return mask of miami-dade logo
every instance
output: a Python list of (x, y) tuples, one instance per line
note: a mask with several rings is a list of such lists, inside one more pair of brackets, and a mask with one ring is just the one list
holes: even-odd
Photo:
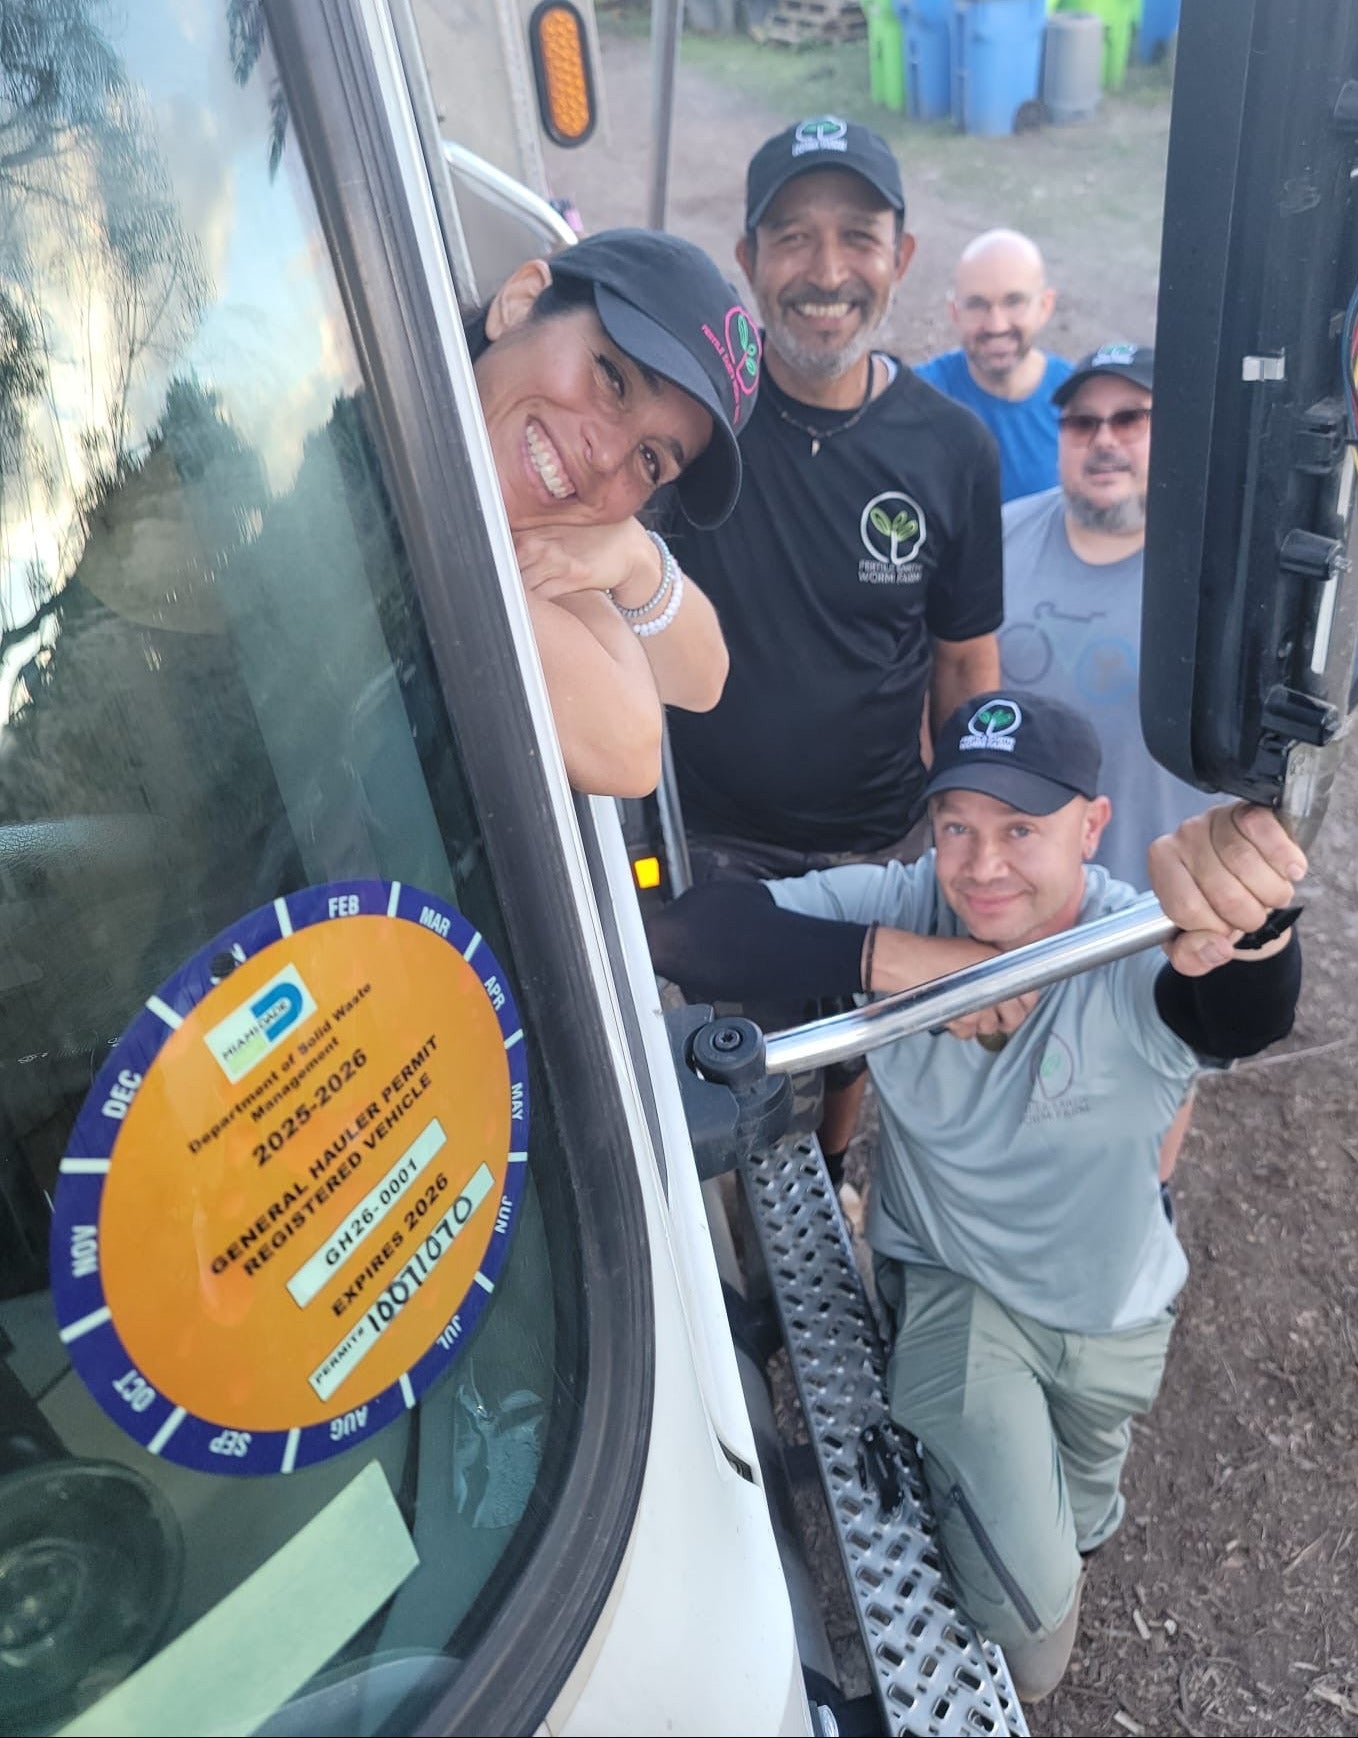
[(968, 722), (967, 733), (960, 739), (959, 750), (989, 749), (1012, 752), (1015, 746), (1014, 736), (1022, 721), (1022, 713), (1018, 704), (1006, 699), (995, 699), (976, 709)]
[(888, 491), (876, 496), (864, 507), (860, 521), (860, 537), (870, 556), (893, 567), (901, 567), (915, 560), (925, 545), (927, 531), (923, 511), (909, 496), (897, 491)]
[(239, 1083), (302, 1020), (315, 1011), (316, 1004), (294, 965), (283, 969), (248, 1000), (205, 1034), (206, 1044), (230, 1082)]
[(802, 120), (795, 129), (792, 153), (794, 157), (813, 151), (834, 151), (843, 152), (847, 150), (847, 122), (831, 114)]

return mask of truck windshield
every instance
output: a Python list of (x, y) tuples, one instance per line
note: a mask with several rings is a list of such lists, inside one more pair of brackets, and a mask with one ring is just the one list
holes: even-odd
[(530, 1021), (515, 1014), (516, 964), (457, 747), (484, 695), (454, 724), (444, 706), (384, 476), (360, 368), (255, 0), (141, 0), (133, 7), (78, 0), (7, 15), (0, 54), (0, 1277), (0, 1725), (9, 1731), (410, 1731), (450, 1685), (547, 1522), (572, 1452), (583, 1363), (575, 1229), (551, 1204), (559, 1136)]

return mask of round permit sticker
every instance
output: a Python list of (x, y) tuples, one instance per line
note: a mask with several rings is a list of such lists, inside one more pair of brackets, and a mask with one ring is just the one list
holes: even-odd
[(152, 1453), (196, 1469), (241, 1474), (286, 1473), (347, 1449), (406, 1411), (455, 1356), (496, 1287), (526, 1173), (529, 1103), (522, 1028), (504, 976), (483, 937), (446, 901), (396, 882), (353, 881), (306, 889), (248, 915), (215, 939), (152, 995), (111, 1053), (79, 1115), (60, 1171), (52, 1225), (51, 1276), (60, 1334), (80, 1375), (109, 1416)]

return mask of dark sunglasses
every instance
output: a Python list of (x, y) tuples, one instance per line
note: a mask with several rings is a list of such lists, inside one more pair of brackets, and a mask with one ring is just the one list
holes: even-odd
[(1124, 407), (1106, 416), (1098, 416), (1088, 413), (1067, 413), (1057, 419), (1062, 432), (1083, 443), (1090, 442), (1105, 424), (1116, 440), (1124, 442), (1138, 436), (1149, 422), (1151, 406)]

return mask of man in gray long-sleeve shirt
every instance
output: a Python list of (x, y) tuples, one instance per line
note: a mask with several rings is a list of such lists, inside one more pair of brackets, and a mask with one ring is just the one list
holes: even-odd
[[(1130, 1417), (1154, 1403), (1187, 1263), (1156, 1190), (1159, 1146), (1197, 1068), (1255, 1052), (1289, 1031), (1300, 983), (1300, 951), (1282, 915), (1306, 861), (1270, 812), (1235, 804), (1190, 819), (1151, 851), (1151, 882), (1169, 918), (1181, 928), (1168, 960), (1146, 952), (872, 1053), (867, 1062), (881, 1104), (881, 1147), (868, 1226), (880, 1293), (896, 1323), (888, 1385), (893, 1417), (919, 1440), (947, 1567), (968, 1616), (1004, 1649), (1021, 1697), (1043, 1696), (1061, 1679), (1075, 1638), (1083, 1560), (1117, 1530)], [(650, 939), (658, 967), (694, 997), (896, 992), (1123, 907), (1134, 893), (1091, 862), (1111, 809), (1100, 789), (1099, 741), (1087, 720), (1060, 703), (1016, 689), (976, 696), (941, 729), (927, 790), (936, 848), (912, 865), (842, 866), (779, 882), (714, 883), (694, 889), (655, 918)]]

